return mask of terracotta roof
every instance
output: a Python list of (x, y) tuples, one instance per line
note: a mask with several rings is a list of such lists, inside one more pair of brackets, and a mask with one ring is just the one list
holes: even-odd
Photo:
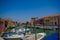
[(52, 15), (55, 16), (60, 16), (60, 14), (54, 14), (56, 15)]
[(44, 19), (47, 18), (55, 17), (60, 16), (60, 14), (55, 14), (51, 16), (45, 16)]

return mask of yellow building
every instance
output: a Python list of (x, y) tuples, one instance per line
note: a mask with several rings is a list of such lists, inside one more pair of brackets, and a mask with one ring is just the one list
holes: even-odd
[(40, 19), (37, 17), (33, 17), (35, 18), (31, 18), (30, 24), (31, 22), (31, 27), (34, 27), (34, 24), (36, 24), (36, 21)]

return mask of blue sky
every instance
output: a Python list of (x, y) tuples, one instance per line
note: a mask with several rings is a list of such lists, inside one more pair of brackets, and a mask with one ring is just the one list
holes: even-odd
[(60, 2), (59, 4), (60, 1), (58, 0), (0, 0), (0, 18), (10, 18), (14, 20), (15, 21), (27, 21), (31, 19), (29, 18), (35, 17), (39, 17), (40, 18), (46, 16), (52, 15), (55, 14), (59, 14), (60, 12), (59, 8), (60, 10), (60, 4), (59, 6)]

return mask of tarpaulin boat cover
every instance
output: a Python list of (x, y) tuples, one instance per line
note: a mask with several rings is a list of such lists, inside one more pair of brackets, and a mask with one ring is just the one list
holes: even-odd
[(46, 40), (58, 40), (58, 33), (55, 33), (51, 35), (43, 39)]

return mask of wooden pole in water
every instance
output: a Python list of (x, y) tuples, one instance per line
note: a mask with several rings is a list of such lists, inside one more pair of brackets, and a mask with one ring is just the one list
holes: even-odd
[(35, 18), (33, 23), (34, 25), (34, 30), (35, 36), (35, 40), (37, 40), (36, 28), (35, 25)]
[(60, 40), (60, 17), (58, 17), (58, 36), (59, 38), (58, 39)]
[[(28, 22), (26, 22), (25, 28), (25, 32), (26, 33), (27, 33), (26, 29), (28, 28), (27, 24), (28, 26)], [(25, 35), (26, 35), (26, 34), (23, 34)]]

